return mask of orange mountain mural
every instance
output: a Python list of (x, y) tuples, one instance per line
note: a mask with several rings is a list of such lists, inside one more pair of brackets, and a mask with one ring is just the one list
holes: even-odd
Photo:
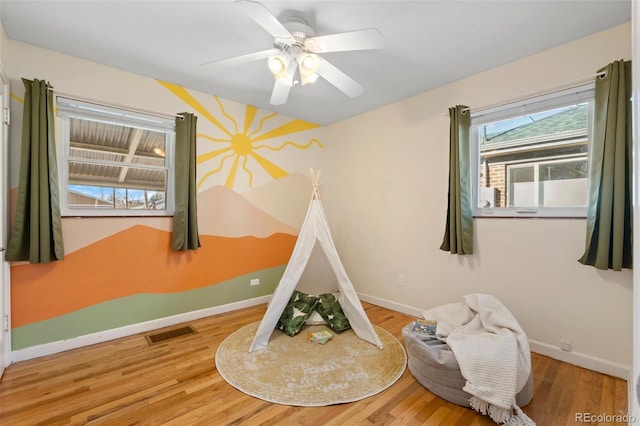
[(92, 305), (130, 295), (142, 293), (165, 293), (180, 292), (211, 285), (242, 275), (287, 263), (297, 239), (294, 235), (277, 233), (265, 238), (247, 236), (235, 238), (201, 235), (200, 239), (202, 246), (198, 251), (176, 252), (170, 250), (171, 233), (141, 225), (136, 225), (71, 253), (62, 261), (39, 265), (20, 265), (12, 267), (12, 326), (17, 327), (49, 319)]

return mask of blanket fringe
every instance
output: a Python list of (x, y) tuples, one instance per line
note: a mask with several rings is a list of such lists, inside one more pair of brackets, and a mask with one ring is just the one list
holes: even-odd
[(469, 401), (472, 408), (476, 411), (484, 415), (488, 415), (494, 422), (508, 426), (536, 426), (536, 423), (523, 412), (518, 406), (514, 406), (513, 410), (505, 409), (499, 407), (491, 404), (475, 396), (472, 396)]

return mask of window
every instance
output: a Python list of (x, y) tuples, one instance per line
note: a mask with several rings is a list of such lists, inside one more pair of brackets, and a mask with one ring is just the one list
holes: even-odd
[(518, 103), (510, 104), (477, 115), (471, 110), (471, 143), (474, 216), (526, 216), (581, 217), (586, 215), (588, 184), (588, 150), (592, 116), (593, 84)]
[(61, 180), (61, 211), (63, 216), (118, 216), (173, 215), (173, 147), (175, 135), (173, 120), (126, 110), (89, 103), (59, 96), (57, 100), (58, 114), (61, 119), (60, 144), (58, 150)]

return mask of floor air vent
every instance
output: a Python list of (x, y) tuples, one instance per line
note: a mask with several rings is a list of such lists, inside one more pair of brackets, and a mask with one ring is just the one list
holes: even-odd
[(175, 329), (157, 333), (144, 336), (150, 346), (156, 344), (161, 343), (174, 338), (197, 333), (191, 326), (187, 326)]

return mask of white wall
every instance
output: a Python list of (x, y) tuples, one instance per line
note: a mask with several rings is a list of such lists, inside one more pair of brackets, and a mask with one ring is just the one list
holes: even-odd
[[(612, 374), (627, 372), (632, 363), (632, 273), (628, 270), (620, 272), (599, 271), (576, 262), (584, 251), (585, 219), (475, 219), (475, 255), (455, 256), (438, 249), (443, 238), (448, 188), (449, 120), (446, 116), (448, 107), (460, 104), (478, 107), (496, 104), (593, 75), (601, 67), (619, 58), (630, 59), (630, 23), (600, 33), (473, 76), (325, 128), (328, 164), (324, 174), (324, 200), (336, 243), (348, 273), (360, 293), (404, 307), (410, 312), (460, 300), (466, 293), (481, 292), (494, 294), (514, 313), (532, 341), (534, 350), (582, 360), (585, 366), (593, 362), (612, 366)], [(573, 354), (561, 353), (558, 348), (561, 339), (569, 339), (573, 344)], [(405, 286), (397, 286), (398, 275), (404, 275)]]

